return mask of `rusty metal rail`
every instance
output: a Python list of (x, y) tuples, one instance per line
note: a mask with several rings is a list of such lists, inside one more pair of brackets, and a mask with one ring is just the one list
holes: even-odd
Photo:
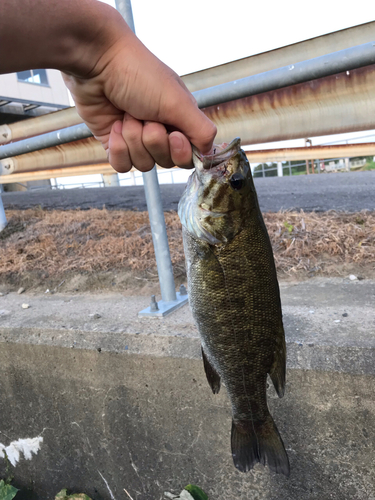
[(57, 111), (40, 116), (12, 123), (8, 125), (0, 125), (0, 144), (5, 144), (14, 141), (18, 141), (24, 138), (46, 133), (50, 131), (76, 125), (82, 123), (82, 121), (77, 112), (75, 107), (72, 107)]
[(339, 158), (347, 158), (371, 156), (375, 155), (375, 142), (371, 143), (345, 144), (340, 145), (316, 146), (293, 148), (271, 149), (252, 151), (246, 151), (246, 155), (250, 163), (281, 162), (287, 161), (324, 159)]
[(113, 173), (113, 169), (109, 163), (99, 163), (97, 164), (69, 167), (56, 168), (33, 171), (22, 172), (18, 172), (11, 175), (6, 175), (0, 176), (0, 184), (21, 183), (40, 180), (50, 179), (64, 177), (83, 176), (87, 175), (100, 174), (104, 175)]
[(279, 68), (262, 73), (212, 87), (198, 91), (194, 93), (199, 107), (208, 107), (262, 93), (329, 76), (340, 73), (344, 71), (349, 71), (375, 63), (375, 41), (354, 47)]
[(192, 92), (265, 72), (338, 51), (373, 41), (375, 37), (375, 21), (355, 26), (309, 39), (299, 42), (261, 53), (256, 54), (233, 61), (185, 75), (181, 77), (188, 89)]
[[(192, 92), (260, 73), (299, 62), (372, 41), (375, 37), (375, 21), (352, 27), (299, 42), (262, 53), (257, 54), (227, 63), (181, 76), (188, 89)], [(17, 141), (24, 138), (46, 133), (59, 129), (75, 125), (82, 122), (75, 108), (70, 108), (45, 115), (7, 125), (0, 125), (0, 144)], [(125, 0), (117, 0), (122, 4)]]
[[(334, 158), (349, 158), (367, 156), (375, 156), (375, 142), (371, 143), (349, 144), (317, 146), (296, 148), (270, 149), (251, 151), (246, 151), (246, 155), (250, 163), (282, 162), (286, 161), (305, 160), (322, 160)], [(110, 174), (114, 171), (109, 163), (102, 161), (98, 163), (86, 165), (79, 164), (76, 165), (59, 167), (55, 166), (46, 167), (43, 169), (25, 171), (21, 169), (16, 171), (10, 175), (0, 175), (0, 185), (16, 182), (22, 183), (30, 181), (64, 177), (99, 174)], [(20, 161), (29, 155), (14, 158)], [(31, 152), (30, 156), (36, 154)], [(98, 149), (100, 150), (100, 146), (98, 143)]]
[[(343, 72), (347, 72), (375, 64), (375, 41), (364, 44), (298, 63), (223, 84), (207, 89), (196, 91), (194, 95), (200, 108), (216, 106), (216, 112), (208, 111), (220, 127), (220, 118), (223, 114), (222, 106), (224, 102), (228, 110), (228, 104), (237, 103), (254, 95), (261, 96), (270, 91), (275, 92), (282, 88), (290, 88), (314, 80), (318, 82), (323, 79)], [(0, 147), (0, 159), (18, 155), (87, 137), (92, 134), (86, 126), (82, 124), (10, 144)], [(241, 135), (237, 131), (234, 135)], [(244, 143), (248, 142), (243, 137)], [(221, 137), (223, 131), (219, 131)], [(303, 138), (304, 134), (298, 136)], [(277, 140), (273, 138), (269, 140)]]
[(236, 136), (240, 136), (244, 144), (254, 144), (358, 131), (375, 129), (375, 65), (369, 66), (257, 95), (224, 103), (218, 106), (212, 106), (204, 110), (207, 116), (214, 121), (218, 128), (217, 143), (227, 141)]
[[(74, 167), (74, 166), (107, 162), (107, 156), (105, 150), (95, 138), (91, 137), (89, 138), (64, 144), (43, 150), (0, 160), (0, 175), (14, 174), (23, 172), (48, 169)], [(113, 169), (105, 174), (114, 174)]]

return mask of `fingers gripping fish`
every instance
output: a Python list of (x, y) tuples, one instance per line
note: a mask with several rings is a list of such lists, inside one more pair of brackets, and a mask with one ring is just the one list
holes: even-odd
[(226, 386), (231, 402), (233, 415), (231, 438), (232, 454), (235, 466), (242, 472), (248, 471), (257, 463), (267, 464), (271, 470), (288, 475), (290, 470), (288, 458), (281, 438), (267, 406), (266, 383), (268, 373), (280, 398), (284, 394), (286, 363), (286, 349), (278, 284), (270, 240), (260, 211), (249, 164), (237, 138), (228, 145), (216, 146), (213, 155), (202, 155), (193, 148), (194, 172), (188, 182), (186, 190), (179, 204), (179, 214), (183, 228), (183, 235), (188, 277), (189, 301), (201, 338), (204, 368), (213, 393), (219, 393), (221, 378)]

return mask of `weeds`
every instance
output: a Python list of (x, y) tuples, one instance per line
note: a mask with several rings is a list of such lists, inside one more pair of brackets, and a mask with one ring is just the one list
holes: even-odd
[[(155, 258), (147, 212), (115, 211), (93, 209), (86, 211), (75, 210), (67, 211), (47, 211), (30, 209), (23, 211), (7, 211), (9, 223), (7, 236), (0, 240), (0, 280), (10, 273), (21, 274), (27, 271), (38, 271), (56, 276), (63, 275), (66, 271), (91, 272), (118, 269), (126, 269), (134, 272), (153, 271), (155, 267)], [(314, 269), (324, 273), (329, 264), (375, 263), (375, 213), (366, 211), (354, 214), (331, 211), (324, 213), (305, 213), (301, 211), (263, 214), (273, 247), (277, 269), (281, 273), (292, 273)], [(184, 273), (184, 258), (180, 223), (176, 212), (165, 213), (172, 262), (176, 276)]]

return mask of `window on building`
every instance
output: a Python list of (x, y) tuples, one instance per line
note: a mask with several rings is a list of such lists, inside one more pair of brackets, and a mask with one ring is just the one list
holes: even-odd
[(35, 69), (33, 70), (29, 70), (18, 72), (17, 71), (17, 75), (18, 81), (20, 81), (30, 83), (45, 85), (49, 85), (48, 84), (47, 74), (45, 69)]

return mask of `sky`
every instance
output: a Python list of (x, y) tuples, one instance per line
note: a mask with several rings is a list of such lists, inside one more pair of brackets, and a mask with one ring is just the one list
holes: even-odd
[[(356, 0), (355, 2), (346, 0), (314, 0), (314, 2), (304, 2), (300, 0), (227, 0), (132, 0), (134, 22), (137, 36), (160, 59), (181, 75), (190, 73), (322, 35), (375, 20), (375, 0)], [(362, 137), (374, 132), (367, 131), (358, 133), (314, 138), (312, 144), (317, 145), (353, 137)], [(253, 146), (245, 149), (257, 149), (304, 146), (304, 139)], [(116, 0), (101, 0), (114, 7)], [(375, 136), (364, 140), (369, 142), (375, 140)]]
[[(132, 0), (133, 16), (137, 35), (148, 48), (164, 62), (181, 75), (277, 48), (328, 33), (375, 20), (375, 4), (373, 0), (315, 0), (311, 3), (300, 0), (226, 0)], [(115, 6), (114, 0), (105, 0), (108, 4)]]

